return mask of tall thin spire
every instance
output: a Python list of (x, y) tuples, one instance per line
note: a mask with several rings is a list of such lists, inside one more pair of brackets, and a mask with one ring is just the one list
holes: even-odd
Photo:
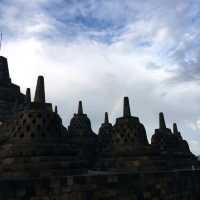
[(175, 123), (173, 123), (173, 133), (176, 134), (179, 132), (177, 126), (177, 124)]
[(108, 112), (105, 112), (105, 118), (104, 123), (106, 124), (110, 123), (109, 122)]
[(123, 117), (130, 117), (131, 115), (129, 102), (129, 98), (128, 97), (124, 97), (124, 101), (123, 112)]
[(55, 108), (55, 113), (58, 114), (58, 109), (56, 105)]
[(78, 110), (78, 114), (83, 114), (83, 112), (82, 101), (79, 101)]
[(26, 93), (26, 103), (31, 103), (31, 92), (30, 88), (27, 88)]
[(164, 116), (163, 112), (159, 113), (159, 123), (160, 129), (165, 129), (166, 127)]
[(182, 138), (181, 134), (178, 130), (177, 125), (176, 123), (173, 123), (173, 131), (174, 135), (179, 136), (177, 137)]
[(1, 84), (10, 84), (11, 82), (10, 76), (9, 73), (7, 58), (6, 58), (2, 56), (0, 56), (0, 80)]
[(44, 82), (44, 78), (43, 76), (39, 76), (37, 82), (36, 90), (35, 95), (34, 102), (39, 103), (45, 103), (45, 91)]

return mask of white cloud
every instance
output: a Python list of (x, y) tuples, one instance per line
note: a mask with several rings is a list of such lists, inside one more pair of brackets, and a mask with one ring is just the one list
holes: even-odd
[(200, 120), (199, 118), (196, 122), (196, 126), (200, 131)]

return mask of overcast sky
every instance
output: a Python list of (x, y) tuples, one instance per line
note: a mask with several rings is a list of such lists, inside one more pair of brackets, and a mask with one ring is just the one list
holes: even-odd
[(8, 58), (12, 81), (21, 86), (22, 93), (29, 86), (34, 94), (37, 76), (41, 74), (45, 76), (47, 100), (55, 105), (58, 105), (59, 112), (63, 119), (63, 123), (68, 126), (70, 119), (77, 110), (78, 101), (83, 99), (83, 108), (91, 120), (93, 129), (97, 132), (98, 128), (103, 120), (105, 111), (109, 111), (111, 123), (115, 123), (115, 118), (122, 115), (122, 106), (123, 96), (129, 96), (133, 115), (139, 117), (141, 122), (145, 125), (149, 140), (158, 126), (158, 112), (164, 111), (167, 125), (170, 129), (173, 122), (177, 122), (179, 128), (184, 138), (188, 140), (192, 151), (200, 155), (200, 18), (200, 0), (108, 0), (0, 0), (0, 29), (3, 33), (3, 47), (1, 54)]

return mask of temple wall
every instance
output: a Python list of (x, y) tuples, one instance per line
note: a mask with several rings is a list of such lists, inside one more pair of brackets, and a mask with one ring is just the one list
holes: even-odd
[(93, 175), (71, 176), (59, 178), (49, 178), (27, 179), (23, 178), (9, 179), (0, 179), (0, 199), (5, 200), (196, 200), (200, 199), (200, 171), (180, 171), (177, 172), (142, 173), (116, 174), (108, 175), (104, 174), (100, 175)]

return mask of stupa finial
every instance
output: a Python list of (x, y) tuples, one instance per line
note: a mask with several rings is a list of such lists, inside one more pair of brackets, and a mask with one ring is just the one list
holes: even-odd
[(129, 102), (129, 98), (128, 97), (124, 97), (124, 101), (123, 112), (123, 117), (130, 117), (131, 115)]
[(177, 124), (175, 123), (173, 123), (173, 133), (176, 134), (179, 132), (177, 126)]
[(45, 91), (44, 82), (44, 78), (43, 76), (39, 76), (37, 82), (36, 90), (35, 95), (34, 102), (39, 103), (45, 103)]
[(182, 139), (181, 133), (179, 131), (177, 127), (177, 124), (175, 123), (173, 123), (173, 131), (174, 135), (175, 135)]
[(30, 88), (27, 88), (26, 91), (26, 103), (31, 103), (31, 92)]
[(83, 112), (82, 101), (79, 101), (78, 110), (78, 114), (83, 114)]
[(58, 108), (56, 104), (55, 109), (55, 113), (58, 114)]
[(0, 56), (0, 80), (1, 84), (10, 84), (11, 82), (10, 76), (9, 73), (8, 63), (7, 58), (6, 58), (2, 56)]
[(163, 112), (159, 113), (159, 123), (160, 129), (165, 129), (166, 127), (164, 116)]
[(110, 123), (109, 122), (108, 112), (105, 112), (105, 118), (104, 123), (106, 124)]

